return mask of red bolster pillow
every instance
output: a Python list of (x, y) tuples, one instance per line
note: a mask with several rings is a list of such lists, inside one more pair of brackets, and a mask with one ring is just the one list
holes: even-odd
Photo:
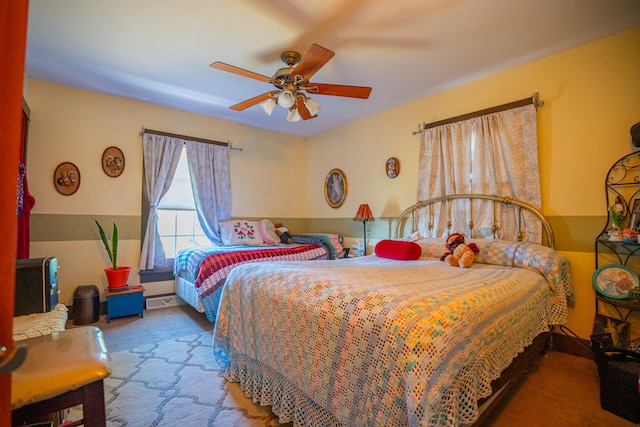
[(415, 260), (419, 259), (422, 253), (422, 249), (417, 243), (413, 242), (397, 240), (388, 240), (382, 240), (377, 243), (375, 247), (375, 254), (380, 257), (398, 260)]

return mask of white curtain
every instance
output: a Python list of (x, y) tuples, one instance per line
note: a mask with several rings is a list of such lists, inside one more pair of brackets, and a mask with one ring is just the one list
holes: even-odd
[[(532, 104), (465, 120), (426, 129), (420, 150), (418, 182), (418, 200), (453, 194), (488, 194), (518, 199), (541, 209), (540, 179), (538, 161), (536, 111)], [(491, 228), (494, 223), (494, 205), (485, 201), (473, 201), (473, 208), (468, 201), (458, 200), (448, 205), (442, 203), (431, 212), (423, 210), (417, 216), (418, 229), (423, 236), (436, 237), (446, 236), (450, 232), (465, 232), (469, 238), (493, 237)], [(495, 208), (495, 223), (498, 227), (498, 237), (512, 239), (517, 233), (517, 210), (498, 204)], [(528, 214), (524, 214), (521, 225), (525, 240), (540, 243), (542, 239), (542, 226)], [(474, 232), (471, 236), (470, 220), (472, 220)]]
[(159, 235), (157, 226), (158, 222), (157, 205), (169, 189), (175, 173), (185, 141), (175, 138), (160, 135), (143, 133), (143, 153), (145, 180), (145, 187), (150, 205), (148, 220), (142, 244), (140, 270), (149, 270), (157, 266), (167, 266), (165, 253)]
[(218, 222), (230, 218), (232, 205), (230, 170), (230, 147), (189, 141), (186, 145), (186, 149), (190, 176), (198, 219), (205, 234), (212, 242), (222, 244)]

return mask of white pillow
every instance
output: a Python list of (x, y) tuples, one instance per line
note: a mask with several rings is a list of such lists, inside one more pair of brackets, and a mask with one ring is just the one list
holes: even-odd
[(233, 246), (244, 245), (255, 246), (264, 245), (265, 243), (259, 231), (259, 221), (236, 220), (220, 221), (219, 223), (222, 241), (225, 246)]

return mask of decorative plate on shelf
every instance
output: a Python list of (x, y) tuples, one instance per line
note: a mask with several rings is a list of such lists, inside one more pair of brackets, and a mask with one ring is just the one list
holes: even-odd
[(636, 273), (629, 267), (619, 264), (608, 264), (600, 267), (596, 270), (593, 276), (593, 285), (597, 292), (607, 297), (617, 299), (623, 299), (628, 298), (629, 290), (639, 285), (639, 279)]

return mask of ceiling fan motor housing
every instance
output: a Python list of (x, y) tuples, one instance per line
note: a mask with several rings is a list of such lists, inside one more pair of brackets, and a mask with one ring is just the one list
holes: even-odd
[[(280, 80), (286, 83), (294, 82), (294, 78), (292, 76), (295, 67), (300, 61), (302, 57), (300, 53), (292, 50), (284, 51), (281, 55), (281, 61), (288, 65), (287, 67), (281, 68), (276, 71), (272, 76), (274, 80)], [(282, 89), (281, 84), (276, 84), (276, 87)]]
[(290, 50), (288, 51), (284, 51), (281, 55), (281, 61), (288, 65), (289, 68), (293, 68), (296, 64), (298, 64), (301, 59), (301, 54), (295, 51)]

